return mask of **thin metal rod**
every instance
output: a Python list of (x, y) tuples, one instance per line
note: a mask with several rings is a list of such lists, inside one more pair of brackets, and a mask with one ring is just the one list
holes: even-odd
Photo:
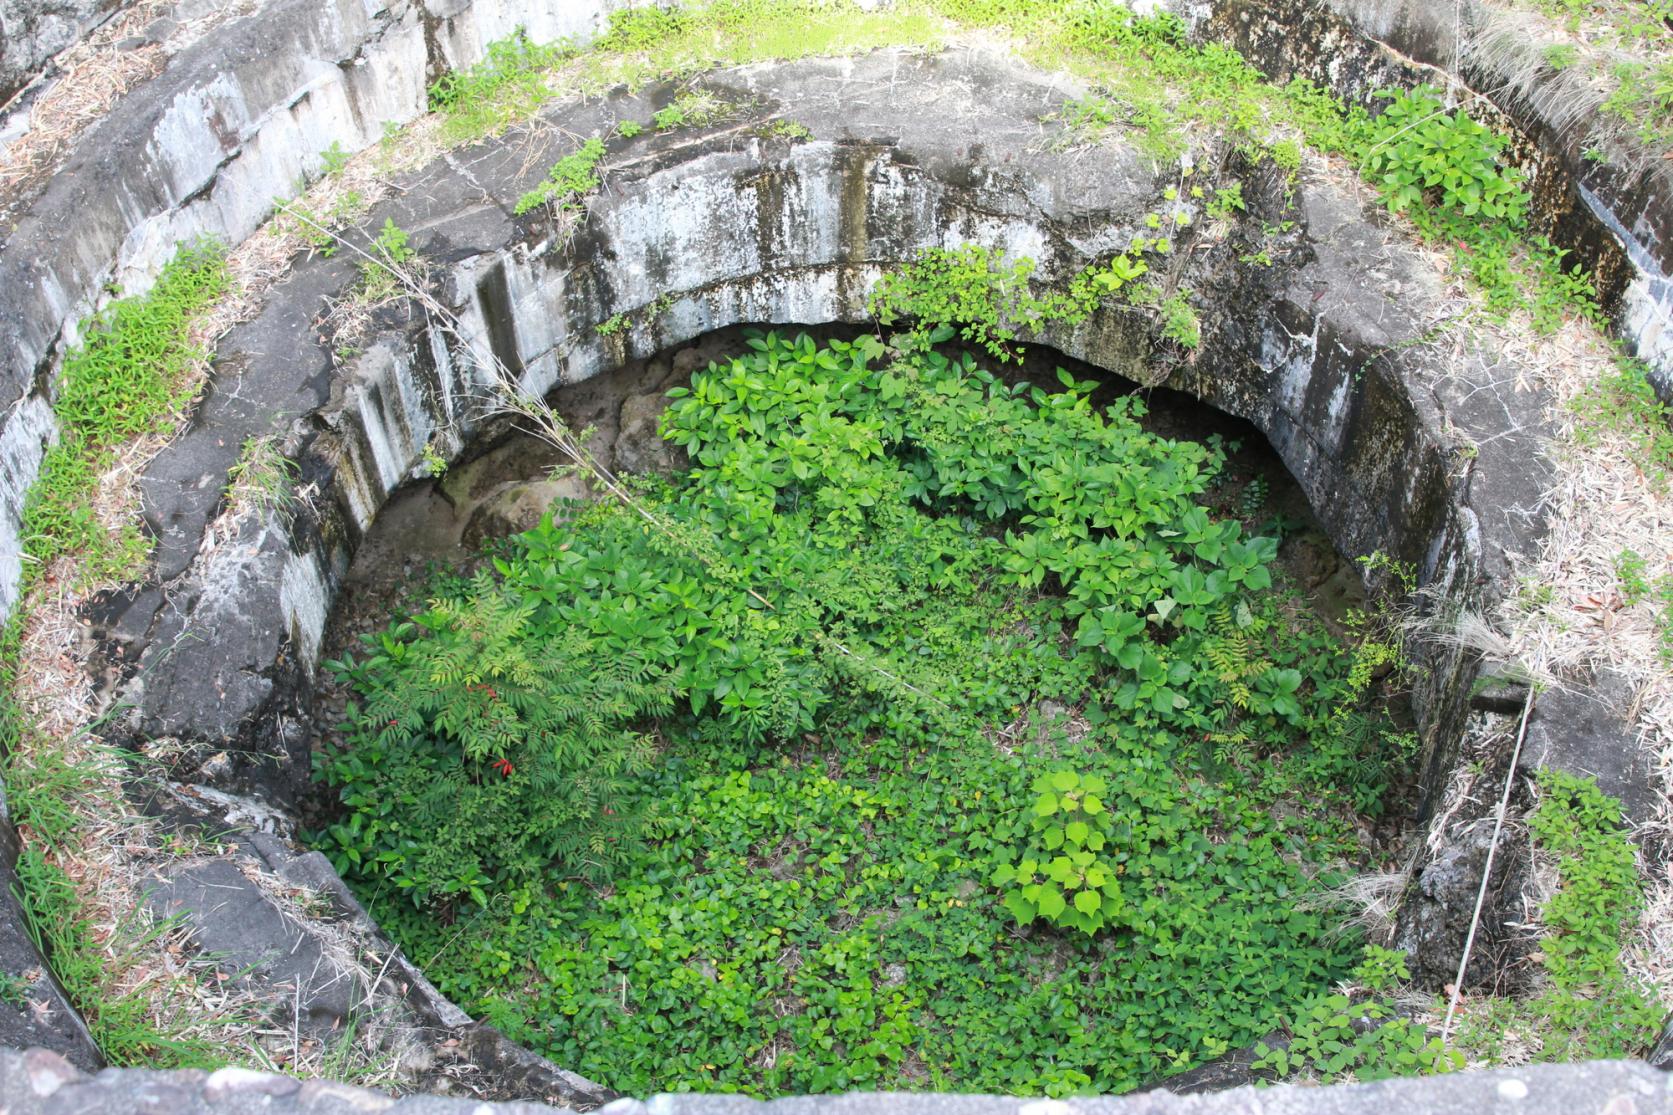
[(1448, 1007), (1442, 1026), (1441, 1037), (1443, 1043), (1449, 1042), (1455, 1015), (1462, 996), (1462, 989), (1466, 971), (1473, 949), (1495, 858), (1508, 808), (1508, 802), (1514, 785), (1528, 722), (1535, 696), (1535, 688), (1531, 683), (1522, 713), (1509, 768), (1497, 810), (1493, 834), (1489, 847), (1485, 865), (1462, 955), (1451, 991)]

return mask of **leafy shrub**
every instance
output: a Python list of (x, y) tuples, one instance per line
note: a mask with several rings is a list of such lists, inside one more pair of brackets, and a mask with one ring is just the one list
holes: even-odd
[[(1172, 247), (1166, 239), (1136, 236), (1130, 250), (1074, 276), (1063, 291), (1036, 293), (1031, 282), (1036, 263), (1027, 257), (1006, 262), (999, 253), (978, 244), (965, 244), (953, 249), (924, 248), (907, 267), (885, 274), (869, 297), (868, 308), (886, 326), (904, 320), (912, 324), (911, 336), (922, 346), (936, 345), (956, 335), (1000, 361), (1021, 360), (1013, 345), (1023, 336), (1055, 323), (1075, 325), (1085, 321), (1102, 300), (1130, 287), (1150, 269), (1141, 256), (1146, 251), (1166, 253)], [(1193, 348), (1197, 342), (1195, 316), (1181, 298), (1179, 311), (1169, 316), (1166, 334)]]
[[(1208, 508), (1222, 449), (1146, 432), (1137, 398), (1095, 408), (1089, 383), (1007, 384), (975, 361), (907, 338), (893, 351), (873, 337), (827, 343), (766, 333), (673, 393), (661, 430), (690, 462), (672, 477), (635, 480), (634, 503), (566, 504), (497, 553), (492, 576), (440, 592), (459, 616), (387, 634), (376, 669), (349, 678), (368, 698), (330, 764), (348, 809), (324, 839), (403, 944), (451, 995), (521, 1040), (618, 1088), (771, 1091), (898, 1087), (927, 1075), (945, 1088), (1051, 1094), (1131, 1088), (1270, 1031), (1276, 1014), (1347, 974), (1356, 950), (1323, 908), (1296, 909), (1295, 896), (1333, 881), (1329, 860), (1347, 856), (1366, 740), (1342, 735), (1333, 710), (1347, 705), (1376, 730), (1375, 694), (1350, 685), (1354, 657), (1272, 591), (1273, 544)], [(599, 722), (601, 753), (627, 749), (639, 715), (655, 715), (661, 761), (621, 767), (623, 807), (644, 818), (642, 843), (603, 843), (627, 857), (600, 890), (570, 882), (575, 859), (524, 831), (546, 802), (509, 794), (534, 757), (502, 750), (526, 734), (527, 710), (500, 734), (476, 675), (448, 669), (464, 615), (520, 615), (467, 660), (500, 658), (513, 643), (587, 694), (606, 684), (587, 663), (635, 662), (635, 677), (668, 684), (668, 704), (628, 699)], [(1039, 878), (1002, 880), (1067, 932), (1015, 933), (1018, 914), (983, 895), (997, 864), (1021, 865), (1025, 847)], [(1079, 709), (1085, 734), (1038, 745), (1000, 729), (1049, 699)], [(1271, 815), (1271, 802), (1305, 792), (1320, 804), (1305, 817)], [(453, 896), (451, 926), (401, 896), (423, 888), (433, 906)], [(566, 838), (591, 815), (583, 809), (552, 831)]]
[(493, 892), (541, 878), (551, 868), (595, 877), (626, 857), (640, 825), (633, 780), (648, 767), (651, 741), (630, 726), (639, 718), (667, 710), (670, 690), (654, 669), (631, 652), (602, 658), (595, 642), (576, 629), (533, 626), (534, 601), (514, 598), (481, 579), (460, 599), (438, 598), (429, 611), (382, 634), (367, 658), (330, 664), (364, 696), (364, 705), (350, 710), (344, 741), (321, 754), (319, 776), (349, 809), (348, 818), (326, 829), (326, 847), (338, 869), (352, 877), (389, 883), (419, 904), (465, 896), (482, 905)]
[(1033, 834), (1045, 852), (1032, 852), (1016, 864), (1000, 864), (992, 879), (994, 885), (1007, 888), (1003, 903), (1022, 925), (1041, 917), (1060, 927), (1076, 928), (1090, 935), (1112, 923), (1125, 907), (1116, 866), (1101, 855), (1109, 838), (1110, 816), (1099, 797), (1108, 787), (1099, 775), (1083, 776), (1073, 771), (1057, 771), (1040, 776), (1034, 787), (1039, 795), (1032, 811)]
[(1424, 84), (1408, 92), (1382, 91), (1389, 104), (1376, 119), (1363, 159), (1365, 171), (1382, 189), (1390, 209), (1398, 212), (1432, 197), (1439, 204), (1470, 217), (1481, 216), (1520, 225), (1528, 199), (1518, 174), (1499, 164), (1503, 141), (1460, 109), (1447, 111), (1436, 88)]

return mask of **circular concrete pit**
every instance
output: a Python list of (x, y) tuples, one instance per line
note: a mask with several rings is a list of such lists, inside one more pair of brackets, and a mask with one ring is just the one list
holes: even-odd
[[(160, 776), (131, 787), (135, 806), (174, 827), (222, 832), (234, 855), (178, 859), (148, 881), (146, 902), (255, 984), (292, 989), (296, 1027), (325, 1034), (368, 1005), (381, 1014), (406, 1079), (498, 1096), (595, 1106), (607, 1091), (512, 1045), (450, 1004), (383, 938), (323, 858), (296, 843), (296, 811), (307, 793), (321, 648), (339, 592), (368, 539), (398, 551), (378, 518), (435, 453), (454, 458), (502, 430), (490, 406), (506, 374), (529, 396), (573, 395), (612, 369), (656, 367), (655, 379), (688, 374), (705, 339), (748, 322), (866, 327), (871, 287), (922, 249), (976, 242), (1036, 261), (1041, 279), (1056, 284), (1128, 241), (1176, 177), (1117, 141), (1090, 149), (1041, 141), (1073, 89), (1006, 56), (965, 48), (763, 64), (556, 105), (532, 123), (404, 171), (361, 222), (363, 244), (388, 220), (409, 231), (430, 295), (383, 307), (350, 338), (322, 311), (358, 278), (353, 254), (299, 257), (216, 347), (213, 378), (187, 429), (146, 466), (139, 482), (156, 556), (145, 577), (88, 608), (91, 656), (122, 741), (161, 760)], [(1270, 442), (1336, 547), (1350, 559), (1381, 553), (1418, 569), (1421, 614), (1443, 632), (1460, 614), (1487, 614), (1516, 587), (1516, 560), (1541, 548), (1552, 470), (1548, 400), (1490, 338), (1432, 338), (1447, 293), (1426, 256), (1394, 229), (1365, 189), (1309, 167), (1291, 189), (1270, 166), (1242, 165), (1247, 207), (1219, 236), (1181, 237), (1179, 281), (1196, 291), (1204, 344), (1188, 354), (1164, 342), (1151, 318), (1111, 307), (1037, 339), (1069, 357), (1144, 385), (1164, 384), (1249, 423)], [(65, 340), (107, 276), (142, 277), (197, 232), (242, 242), (269, 216), (273, 181), (296, 176), (331, 141), (356, 151), (422, 110), (424, 78), (470, 61), (522, 19), (536, 38), (590, 32), (610, 4), (577, 4), (517, 13), (485, 1), (450, 12), (283, 3), (181, 52), (168, 72), (121, 102), (20, 212), (0, 246), (9, 412), (0, 433), (0, 492), (11, 527), (0, 570), (7, 605), (18, 585), (17, 510), (52, 426), (47, 381)], [(1424, 987), (1453, 979), (1486, 857), (1487, 800), (1444, 801), (1470, 731), (1523, 706), (1525, 687), (1485, 684), (1499, 667), (1465, 639), (1420, 641), (1422, 681), (1414, 695), (1431, 851), (1409, 874), (1396, 935)], [(1522, 762), (1594, 773), (1640, 823), (1655, 819), (1660, 785), (1630, 734), (1627, 686), (1602, 675), (1591, 693), (1542, 696), (1531, 719)], [(513, 209), (578, 136), (608, 135), (604, 189), (579, 218)], [(250, 438), (273, 438), (296, 467), (303, 500), (255, 513), (228, 506), (227, 475)], [(1525, 881), (1526, 846), (1500, 848), (1468, 984), (1487, 983), (1516, 944), (1511, 905)], [(721, 123), (621, 138), (617, 123), (643, 119), (693, 87), (732, 107)], [(1269, 267), (1239, 264), (1248, 235), (1289, 213)], [(59, 1048), (95, 1058), (72, 1034)]]

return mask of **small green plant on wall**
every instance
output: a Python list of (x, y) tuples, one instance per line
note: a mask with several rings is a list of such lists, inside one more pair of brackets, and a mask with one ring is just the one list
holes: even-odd
[(544, 204), (549, 204), (559, 213), (580, 209), (584, 197), (600, 185), (597, 169), (606, 152), (605, 144), (597, 136), (589, 139), (576, 151), (552, 164), (546, 179), (533, 189), (520, 197), (515, 207), (515, 213), (521, 215)]
[(1504, 141), (1461, 109), (1448, 110), (1435, 87), (1424, 85), (1407, 92), (1384, 91), (1389, 104), (1375, 122), (1374, 137), (1365, 154), (1365, 173), (1381, 186), (1391, 212), (1403, 210), (1432, 198), (1437, 204), (1472, 217), (1477, 215), (1520, 225), (1528, 199), (1519, 174), (1500, 165)]

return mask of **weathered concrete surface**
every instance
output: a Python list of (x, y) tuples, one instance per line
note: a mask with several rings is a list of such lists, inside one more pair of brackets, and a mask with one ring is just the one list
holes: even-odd
[[(800, 1097), (764, 1102), (734, 1096), (660, 1095), (647, 1100), (621, 1099), (601, 1108), (610, 1115), (1175, 1115), (1358, 1115), (1368, 1112), (1420, 1112), (1426, 1115), (1655, 1115), (1673, 1110), (1673, 1077), (1635, 1062), (1593, 1062), (1332, 1087), (1247, 1088), (1191, 1097), (1152, 1092), (1128, 1097), (1056, 1100), (917, 1093), (856, 1093), (842, 1096)], [(236, 1069), (216, 1072), (109, 1070), (89, 1078), (49, 1051), (0, 1051), (0, 1090), (6, 1115), (125, 1115), (141, 1111), (185, 1115), (355, 1115), (382, 1111), (394, 1115), (538, 1115), (553, 1109), (529, 1104), (483, 1104), (430, 1096), (391, 1097), (364, 1089)]]
[(0, 105), (4, 105), (36, 75), (54, 55), (74, 44), (86, 31), (121, 6), (121, 0), (0, 0)]
[[(66, 164), (21, 217), (0, 227), (0, 614), (11, 611), (21, 568), (17, 532), (23, 494), (36, 476), (44, 447), (54, 434), (49, 404), (55, 361), (114, 281), (130, 292), (143, 290), (179, 244), (204, 235), (235, 244), (247, 238), (271, 212), (275, 195), (287, 196), (322, 167), (322, 153), (335, 145), (352, 154), (381, 138), (385, 122), (407, 123), (424, 111), (426, 82), (445, 69), (474, 63), (488, 43), (524, 25), (536, 38), (590, 38), (612, 11), (636, 0), (370, 0), (266, 0), (176, 55), (163, 73), (132, 91), (82, 137)], [(50, 13), (93, 7), (85, 0), (24, 1), (17, 9)], [(13, 50), (12, 24), (0, 38)]]
[(1376, 89), (1447, 83), (1450, 73), (1475, 93), (1469, 110), (1515, 138), (1509, 154), (1531, 177), (1533, 230), (1572, 252), (1564, 262), (1581, 264), (1594, 275), (1603, 305), (1614, 312), (1619, 333), (1651, 367), (1651, 379), (1662, 398), (1673, 403), (1673, 167), (1660, 152), (1644, 150), (1611, 162), (1590, 161), (1584, 153), (1599, 146), (1612, 150), (1609, 116), (1597, 111), (1601, 96), (1580, 70), (1559, 70), (1541, 60), (1542, 43), (1525, 33), (1502, 7), (1474, 0), (1445, 5), (1429, 0), (1333, 0), (1321, 3), (1215, 0), (1207, 6), (1178, 5), (1183, 15), (1201, 22), (1199, 33), (1236, 48), (1273, 80), (1307, 77), (1350, 102), (1374, 109)]
[(176, 919), (188, 940), (219, 969), (221, 979), (241, 993), (241, 1010), (261, 1018), (269, 1055), (279, 1063), (306, 1047), (336, 1050), (335, 1062), (348, 1065), (357, 1056), (394, 1063), (409, 1088), (493, 1099), (526, 1099), (589, 1109), (613, 1097), (611, 1092), (509, 1042), (492, 1027), (477, 1023), (439, 993), (379, 929), (321, 853), (297, 849), (294, 822), (262, 801), (224, 793), (205, 786), (147, 782), (141, 804), (199, 850), (154, 863), (144, 881), (145, 902), (155, 917)]
[(1655, 822), (1659, 804), (1649, 751), (1639, 745), (1630, 713), (1636, 696), (1631, 685), (1620, 674), (1608, 669), (1600, 671), (1588, 687), (1556, 690), (1540, 695), (1530, 719), (1522, 758), (1523, 770), (1530, 772), (1549, 766), (1594, 777), (1601, 791), (1621, 801), (1626, 823), (1635, 828)]

